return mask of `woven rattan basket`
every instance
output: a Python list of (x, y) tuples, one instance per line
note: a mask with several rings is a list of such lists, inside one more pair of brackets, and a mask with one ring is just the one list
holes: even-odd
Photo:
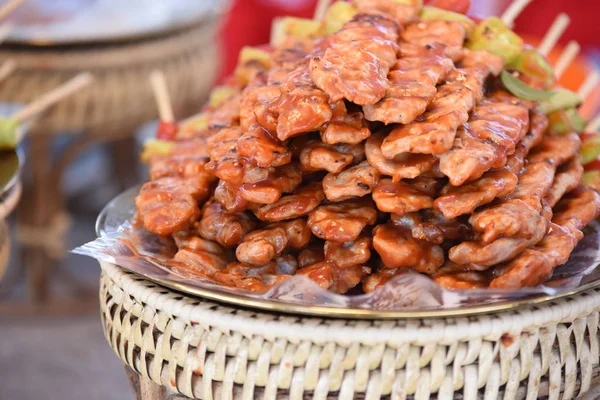
[(599, 352), (598, 332), (600, 303), (600, 288), (532, 308), (468, 318), (395, 320), (389, 321), (342, 320), (279, 315), (233, 308), (172, 291), (108, 263), (101, 263), (103, 269), (100, 293), (102, 316), (106, 336), (117, 355), (140, 375), (181, 394), (202, 399), (348, 399), (359, 398), (470, 399), (573, 398), (588, 390), (598, 374)]

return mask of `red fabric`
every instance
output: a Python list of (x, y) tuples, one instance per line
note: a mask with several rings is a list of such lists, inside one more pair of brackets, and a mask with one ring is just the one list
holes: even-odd
[(264, 0), (235, 0), (233, 5), (223, 24), (221, 38), (224, 48), (222, 73), (221, 80), (232, 72), (236, 65), (239, 52), (243, 46), (264, 44), (269, 41), (271, 26), (271, 21), (278, 16), (290, 15), (309, 18), (313, 15), (317, 0), (274, 1)]

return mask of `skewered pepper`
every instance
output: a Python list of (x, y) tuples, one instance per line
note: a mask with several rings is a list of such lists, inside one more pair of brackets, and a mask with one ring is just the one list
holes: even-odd
[(549, 127), (549, 131), (559, 134), (566, 134), (570, 132), (582, 132), (585, 128), (587, 122), (578, 112), (574, 107), (566, 110), (558, 110), (553, 112), (548, 115)]
[(184, 138), (188, 137), (193, 136), (198, 132), (200, 132), (208, 128), (208, 114), (202, 113), (191, 118), (180, 124), (179, 132), (178, 130), (177, 134), (177, 138)]
[(341, 29), (344, 24), (355, 16), (358, 10), (352, 5), (344, 1), (337, 1), (330, 6), (327, 11), (325, 15), (324, 22), (324, 31), (326, 35), (331, 34)]
[(582, 136), (582, 143), (580, 151), (582, 165), (592, 162), (600, 156), (600, 134), (592, 133), (583, 133)]
[(546, 114), (559, 110), (574, 108), (578, 107), (582, 102), (582, 98), (577, 94), (568, 90), (564, 89), (552, 91), (552, 96), (540, 102), (539, 109)]
[(16, 119), (5, 118), (0, 120), (0, 150), (7, 150), (16, 148), (18, 144), (19, 140), (19, 135), (20, 123)]
[(285, 16), (285, 17), (274, 20), (272, 28), (272, 38), (271, 45), (278, 47), (287, 36), (291, 36), (299, 38), (313, 39), (320, 36), (323, 31), (323, 22), (309, 19)]
[(500, 76), (502, 82), (506, 89), (510, 92), (515, 96), (526, 100), (537, 101), (546, 99), (550, 99), (553, 95), (553, 92), (549, 91), (544, 91), (536, 89), (528, 85), (524, 82), (509, 72), (503, 69)]
[(144, 143), (140, 158), (142, 162), (147, 163), (153, 156), (165, 156), (169, 154), (173, 147), (175, 143), (172, 141), (156, 139), (150, 139)]
[(215, 108), (222, 104), (226, 100), (235, 94), (237, 90), (229, 86), (218, 86), (211, 90), (209, 97), (209, 101), (208, 103), (211, 108)]
[(541, 81), (545, 89), (551, 89), (557, 81), (552, 67), (546, 58), (535, 48), (527, 48), (513, 61), (506, 66)]
[(523, 40), (506, 26), (502, 20), (497, 17), (491, 17), (484, 20), (477, 25), (471, 35), (466, 47), (475, 50), (485, 50), (489, 52), (503, 57), (507, 63), (513, 62), (519, 55), (523, 48)]
[(475, 22), (465, 15), (455, 12), (450, 11), (435, 7), (429, 6), (424, 6), (421, 11), (420, 15), (422, 20), (429, 21), (440, 20), (453, 21), (457, 21), (461, 23), (465, 28), (467, 32), (471, 32), (475, 27)]
[(600, 171), (596, 170), (591, 170), (593, 171), (588, 171), (584, 172), (582, 181), (584, 185), (585, 185), (597, 191), (600, 191)]

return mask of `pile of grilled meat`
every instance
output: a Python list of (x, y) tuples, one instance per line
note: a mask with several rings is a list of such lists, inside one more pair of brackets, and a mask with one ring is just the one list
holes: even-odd
[(381, 0), (359, 1), (357, 14), (333, 34), (311, 38), (286, 38), (275, 48), (264, 48), (265, 58), (244, 60), (225, 87), (227, 95), (204, 112), (206, 127), (177, 136), (167, 151), (149, 158), (151, 177), (136, 199), (139, 222), (150, 232), (174, 238), (178, 250), (168, 266), (191, 277), (202, 277), (228, 286), (261, 292), (295, 275), (304, 275), (329, 290), (342, 294), (356, 287), (369, 293), (395, 276), (413, 270), (426, 275), (444, 287), (455, 289), (484, 288), (517, 288), (542, 284), (566, 260), (584, 234), (580, 231), (600, 214), (600, 195), (581, 185), (583, 169), (579, 160), (580, 137), (576, 132), (556, 136), (547, 131), (548, 121), (535, 102), (516, 98), (496, 78), (506, 65), (501, 56), (464, 47), (470, 26), (454, 20), (420, 20), (418, 7)]

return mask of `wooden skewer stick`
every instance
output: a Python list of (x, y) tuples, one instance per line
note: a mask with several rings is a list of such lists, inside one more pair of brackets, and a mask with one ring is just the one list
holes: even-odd
[(542, 55), (547, 56), (554, 47), (570, 23), (570, 17), (564, 13), (560, 13), (557, 17), (545, 35), (540, 44), (538, 49)]
[(570, 41), (565, 48), (563, 52), (557, 61), (554, 69), (557, 80), (561, 77), (568, 67), (577, 56), (580, 50), (580, 45), (574, 41)]
[(314, 20), (319, 21), (323, 20), (324, 17), (330, 2), (330, 0), (319, 0), (316, 6), (315, 11), (313, 18)]
[(600, 130), (600, 114), (593, 119), (588, 124), (585, 129), (586, 132), (599, 132)]
[(22, 109), (15, 113), (12, 117), (22, 123), (44, 111), (51, 106), (86, 86), (90, 84), (93, 80), (93, 76), (89, 73), (85, 72), (80, 74), (63, 84), (40, 97)]
[(501, 16), (501, 20), (509, 27), (513, 26), (515, 20), (518, 16), (527, 6), (532, 0), (514, 0)]
[(600, 73), (596, 68), (585, 80), (580, 87), (578, 91), (578, 95), (583, 99), (587, 98), (588, 95), (597, 87), (600, 82)]
[(168, 90), (165, 76), (163, 72), (159, 70), (154, 70), (150, 76), (151, 85), (158, 108), (160, 120), (169, 123), (175, 122), (174, 114)]
[(0, 83), (15, 71), (17, 65), (16, 63), (13, 59), (9, 59), (0, 65)]
[(1, 6), (0, 7), (0, 20), (4, 19), (6, 17), (19, 7), (24, 1), (25, 0), (10, 0), (5, 4)]

